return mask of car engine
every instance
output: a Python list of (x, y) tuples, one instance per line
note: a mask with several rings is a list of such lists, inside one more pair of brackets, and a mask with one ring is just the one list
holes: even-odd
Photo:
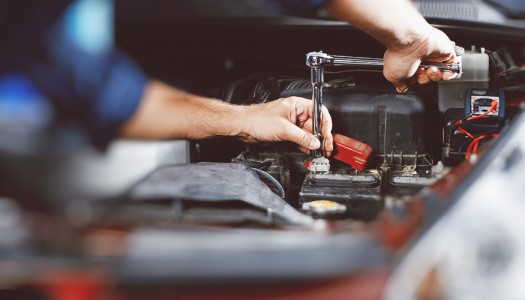
[[(505, 19), (507, 23), (481, 22), (497, 13), (480, 0), (451, 1), (417, 0), (418, 7), (448, 18), (425, 17), (466, 51), (461, 55), (462, 74), (453, 80), (411, 85), (406, 93), (398, 93), (376, 66), (332, 66), (324, 68), (323, 103), (331, 114), (336, 150), (328, 157), (313, 157), (289, 142), (251, 144), (227, 137), (190, 141), (115, 141), (101, 152), (61, 123), (45, 128), (38, 123), (36, 132), (29, 136), (20, 125), (0, 121), (2, 186), (15, 192), (0, 199), (1, 230), (0, 249), (4, 258), (0, 263), (0, 274), (7, 286), (34, 291), (57, 291), (74, 283), (112, 299), (208, 299), (212, 298), (237, 299), (463, 299), (474, 290), (478, 298), (525, 295), (520, 286), (523, 270), (523, 180), (522, 171), (525, 164), (525, 49), (523, 20)], [(314, 98), (309, 66), (305, 64), (305, 56), (312, 51), (377, 59), (383, 57), (384, 46), (350, 25), (320, 16), (284, 16), (280, 13), (266, 14), (262, 7), (269, 1), (205, 0), (161, 1), (155, 5), (143, 0), (116, 0), (115, 5), (115, 44), (135, 59), (148, 75), (182, 90), (238, 105), (252, 105), (289, 97)], [(468, 19), (454, 18), (468, 11)]]
[[(195, 143), (195, 161), (219, 160), (246, 165), (266, 175), (260, 177), (278, 194), (285, 195), (286, 201), (302, 211), (317, 218), (359, 220), (372, 221), (382, 210), (402, 207), (405, 201), (421, 189), (434, 183), (466, 158), (475, 159), (477, 150), (495, 137), (509, 116), (505, 111), (505, 96), (489, 80), (494, 74), (494, 66), (504, 63), (497, 53), (473, 46), (461, 57), (464, 68), (460, 78), (425, 86), (413, 85), (407, 93), (401, 94), (382, 78), (382, 73), (372, 69), (336, 67), (326, 69), (323, 104), (329, 109), (333, 122), (333, 133), (349, 137), (370, 146), (373, 150), (363, 170), (357, 170), (345, 163), (329, 157), (328, 168), (322, 172), (311, 171), (308, 167), (312, 158), (301, 152), (293, 145), (285, 143), (274, 145), (240, 145), (234, 141), (222, 140), (203, 141)], [(240, 105), (249, 105), (292, 96), (312, 98), (312, 85), (305, 70), (302, 74), (291, 68), (287, 72), (266, 72), (249, 75), (214, 91), (210, 95), (228, 102)], [(496, 109), (491, 110), (491, 101), (498, 101)]]

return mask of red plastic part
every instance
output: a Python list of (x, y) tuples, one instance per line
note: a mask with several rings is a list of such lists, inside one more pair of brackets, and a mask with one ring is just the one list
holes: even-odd
[(304, 165), (305, 169), (309, 169), (312, 163), (310, 160), (306, 160), (304, 163)]
[(372, 147), (367, 144), (340, 134), (333, 134), (334, 142), (334, 153), (332, 157), (340, 161), (344, 162), (348, 164), (353, 168), (360, 171), (364, 170), (369, 157), (373, 150)]

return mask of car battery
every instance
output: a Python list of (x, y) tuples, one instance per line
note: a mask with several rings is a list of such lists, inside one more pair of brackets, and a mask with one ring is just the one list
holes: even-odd
[(328, 201), (343, 205), (344, 209), (338, 210), (334, 212), (330, 211), (324, 214), (317, 211), (305, 211), (311, 213), (315, 216), (326, 218), (353, 218), (367, 220), (373, 218), (384, 206), (381, 196), (381, 175), (377, 170), (364, 171), (360, 172), (343, 168), (325, 174), (321, 173), (307, 173), (299, 194), (299, 204), (304, 210), (306, 204), (316, 201)]

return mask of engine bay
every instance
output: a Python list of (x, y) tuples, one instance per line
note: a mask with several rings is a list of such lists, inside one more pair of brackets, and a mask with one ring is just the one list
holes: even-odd
[[(289, 290), (300, 291), (298, 299), (308, 298), (314, 289), (318, 299), (331, 299), (333, 287), (341, 287), (344, 295), (358, 295), (364, 285), (369, 299), (379, 299), (401, 258), (418, 246), (417, 242), (473, 187), (496, 198), (502, 194), (511, 199), (521, 187), (516, 183), (507, 195), (503, 191), (509, 178), (519, 179), (507, 171), (525, 162), (515, 134), (524, 131), (525, 73), (524, 28), (444, 19), (434, 24), (467, 51), (461, 56), (463, 72), (458, 79), (411, 86), (406, 93), (400, 93), (383, 77), (382, 70), (341, 66), (324, 69), (323, 102), (333, 119), (333, 134), (340, 147), (328, 158), (315, 159), (292, 143), (250, 144), (226, 137), (192, 141), (181, 140), (162, 145), (162, 152), (139, 143), (130, 145), (136, 152), (132, 155), (109, 149), (104, 153), (69, 148), (55, 155), (5, 156), (7, 182), (21, 182), (21, 187), (32, 186), (29, 202), (0, 198), (0, 215), (14, 215), (13, 222), (0, 229), (16, 233), (0, 241), (6, 260), (0, 262), (0, 278), (10, 279), (17, 266), (29, 270), (13, 280), (15, 286), (47, 282), (49, 275), (72, 274), (105, 291), (121, 287), (123, 298), (142, 299), (174, 293), (181, 298), (208, 299), (222, 292), (228, 300), (289, 295)], [(312, 83), (304, 55), (313, 51), (381, 59), (385, 49), (381, 44), (348, 24), (321, 18), (239, 16), (234, 17), (177, 15), (173, 17), (157, 11), (153, 21), (145, 11), (118, 10), (123, 1), (116, 1), (116, 44), (139, 62), (147, 74), (186, 91), (238, 105), (253, 105), (291, 96), (312, 99)], [(429, 249), (450, 251), (430, 243), (413, 262), (417, 266), (427, 258), (428, 272), (418, 277), (408, 271), (417, 289), (439, 284), (433, 257), (425, 256)], [(459, 243), (445, 233), (463, 232), (462, 241), (470, 247), (472, 228), (461, 227), (470, 216), (468, 211), (455, 223), (450, 223), (442, 235), (449, 245)], [(477, 180), (486, 173), (488, 163), (499, 164), (505, 177), (488, 182), (499, 189), (478, 189)], [(471, 264), (485, 266), (508, 253), (496, 247), (482, 252), (486, 257)], [(25, 209), (38, 202), (33, 199), (49, 200), (51, 209)], [(126, 5), (144, 10), (144, 1), (125, 1)], [(49, 171), (74, 166), (56, 178)], [(468, 256), (477, 259), (468, 246), (459, 259)], [(94, 170), (92, 157), (105, 168)], [(91, 160), (80, 160), (74, 154), (88, 155)], [(80, 179), (81, 190), (68, 179)], [(59, 284), (71, 277), (56, 277)], [(74, 178), (79, 169), (89, 171)], [(120, 179), (123, 189), (114, 188)], [(209, 1), (214, 9), (218, 1)], [(475, 214), (475, 220), (487, 220)], [(191, 6), (193, 1), (182, 1)]]
[[(479, 151), (497, 137), (504, 124), (511, 119), (516, 109), (506, 103), (504, 89), (518, 81), (518, 72), (514, 74), (508, 66), (516, 62), (506, 62), (499, 57), (513, 57), (509, 53), (501, 50), (493, 52), (482, 47), (471, 46), (462, 57), (464, 69), (461, 78), (422, 86), (413, 85), (407, 93), (401, 94), (382, 78), (382, 73), (372, 69), (336, 67), (326, 69), (323, 104), (329, 109), (333, 122), (333, 133), (354, 139), (369, 146), (373, 151), (360, 171), (348, 164), (329, 157), (326, 168), (321, 167), (321, 171), (312, 169), (312, 157), (299, 151), (296, 146), (285, 143), (274, 145), (240, 145), (235, 141), (222, 140), (200, 141), (193, 144), (195, 152), (194, 161), (220, 161), (246, 165), (255, 170), (269, 187), (294, 207), (315, 218), (338, 219), (354, 221), (373, 221), (383, 209), (400, 209), (421, 189), (436, 182), (464, 160), (475, 162)], [(266, 72), (249, 75), (212, 92), (212, 96), (233, 104), (250, 105), (293, 96), (312, 98), (312, 85), (305, 71), (299, 72), (290, 67), (288, 74), (282, 71), (277, 73)]]
[[(333, 159), (329, 161), (329, 170), (322, 172), (309, 171), (305, 166), (311, 159), (308, 155), (301, 153), (292, 145), (262, 146), (252, 145), (233, 159), (233, 163), (242, 163), (257, 166), (265, 170), (280, 182), (288, 196), (287, 200), (299, 207), (303, 207), (312, 201), (326, 200), (345, 205), (344, 216), (361, 216), (366, 219), (372, 218), (383, 208), (385, 199), (394, 195), (398, 198), (412, 194), (436, 178), (436, 170), (432, 174), (431, 137), (423, 134), (432, 132), (423, 121), (427, 119), (424, 99), (414, 93), (399, 95), (388, 86), (366, 86), (352, 77), (336, 77), (325, 84), (324, 104), (331, 113), (334, 125), (333, 132), (354, 138), (371, 146), (374, 151), (363, 171), (358, 171), (346, 164)], [(234, 89), (226, 92), (233, 97), (225, 99), (237, 104), (261, 103), (270, 99), (275, 99), (292, 96), (310, 97), (312, 88), (308, 79), (292, 78), (258, 77), (253, 81), (253, 88), (247, 88), (250, 84), (243, 80), (242, 85), (233, 84)], [(327, 216), (336, 216), (342, 214), (337, 212), (330, 213), (326, 212)], [(248, 103), (235, 99), (252, 99)], [(317, 208), (317, 214), (322, 214), (322, 208)], [(237, 91), (249, 91), (246, 95)]]

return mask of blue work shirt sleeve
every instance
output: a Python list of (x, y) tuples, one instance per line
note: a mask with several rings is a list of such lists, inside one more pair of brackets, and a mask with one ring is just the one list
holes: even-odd
[(56, 26), (49, 31), (47, 35), (43, 36), (43, 40), (23, 53), (19, 59), (17, 69), (22, 70), (41, 91), (48, 96), (61, 116), (81, 121), (86, 128), (94, 144), (100, 147), (105, 147), (118, 133), (119, 129), (135, 112), (143, 95), (147, 83), (149, 79), (133, 61), (125, 55), (115, 50), (107, 51), (103, 53), (89, 53), (79, 48), (69, 40), (60, 26)]

